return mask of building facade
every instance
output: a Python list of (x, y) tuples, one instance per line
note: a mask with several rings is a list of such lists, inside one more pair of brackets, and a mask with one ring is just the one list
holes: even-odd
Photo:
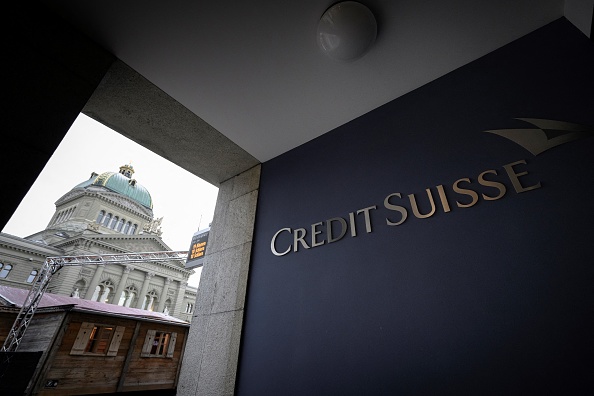
[[(140, 252), (171, 251), (161, 238), (160, 218), (154, 219), (152, 198), (148, 190), (133, 178), (134, 170), (131, 165), (125, 165), (117, 172), (92, 173), (88, 180), (80, 183), (57, 200), (55, 212), (45, 229), (23, 239), (5, 233), (0, 235), (0, 283), (15, 287), (28, 288), (34, 280), (47, 256), (70, 256)], [(48, 292), (71, 296), (123, 306), (167, 313), (190, 322), (197, 289), (188, 286), (187, 281), (193, 271), (185, 268), (185, 263), (181, 261), (165, 261), (130, 264), (126, 263), (65, 267), (55, 274), (48, 287)]]

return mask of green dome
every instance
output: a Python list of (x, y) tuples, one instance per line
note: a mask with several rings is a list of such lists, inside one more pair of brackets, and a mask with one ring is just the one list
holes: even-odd
[[(126, 174), (114, 172), (105, 172), (99, 175), (95, 174), (89, 179), (75, 186), (75, 188), (86, 188), (90, 186), (102, 186), (112, 191), (125, 196), (150, 209), (153, 209), (152, 199), (148, 190), (133, 179), (129, 178)], [(130, 168), (132, 166), (125, 166)]]

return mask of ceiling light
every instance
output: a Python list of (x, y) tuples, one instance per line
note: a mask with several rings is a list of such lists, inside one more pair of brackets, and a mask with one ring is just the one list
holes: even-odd
[(345, 1), (334, 5), (327, 10), (322, 16), (319, 22), (317, 32), (317, 40), (320, 47), (325, 54), (334, 59), (345, 61), (354, 60), (364, 55), (375, 41), (377, 33), (377, 24), (373, 13), (364, 5), (360, 3), (352, 1)]

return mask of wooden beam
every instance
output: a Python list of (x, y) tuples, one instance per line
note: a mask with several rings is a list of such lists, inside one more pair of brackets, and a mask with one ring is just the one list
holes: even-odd
[(116, 392), (122, 392), (123, 390), (126, 374), (130, 365), (130, 361), (133, 355), (135, 348), (135, 344), (140, 330), (141, 322), (137, 320), (135, 329), (129, 345), (128, 351), (126, 357), (118, 383)]

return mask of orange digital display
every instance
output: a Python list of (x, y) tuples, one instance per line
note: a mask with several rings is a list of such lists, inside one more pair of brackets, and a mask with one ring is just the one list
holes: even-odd
[(193, 244), (191, 248), (190, 255), (189, 259), (191, 260), (194, 259), (199, 258), (204, 256), (206, 246), (206, 242), (198, 242), (200, 243)]
[(206, 251), (207, 243), (208, 239), (209, 231), (203, 231), (205, 232), (198, 233), (193, 236), (188, 254), (187, 260), (186, 264), (193, 260), (198, 260), (204, 258)]

